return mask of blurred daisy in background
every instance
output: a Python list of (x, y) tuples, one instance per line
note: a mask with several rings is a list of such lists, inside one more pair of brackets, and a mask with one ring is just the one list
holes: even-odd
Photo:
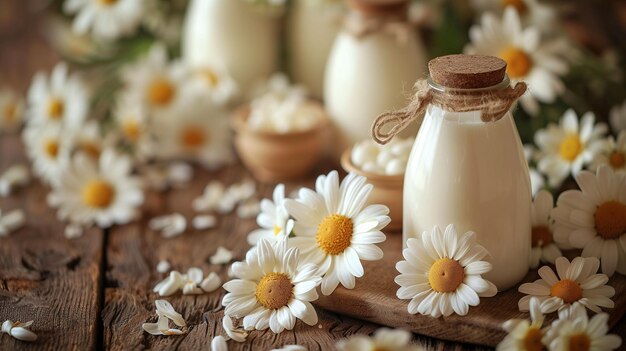
[(516, 10), (507, 6), (501, 19), (490, 13), (486, 13), (482, 17), (479, 25), (471, 26), (469, 34), (471, 41), (465, 48), (465, 53), (489, 55), (498, 57), (506, 61), (507, 65), (506, 71), (512, 82), (525, 81), (529, 86), (529, 92), (521, 97), (520, 104), (530, 115), (536, 115), (539, 111), (538, 101), (545, 103), (552, 103), (566, 89), (559, 78), (568, 72), (568, 63), (561, 57), (562, 47), (550, 41), (542, 40), (541, 34), (538, 28), (532, 27), (522, 27), (520, 18)]
[(154, 128), (154, 132), (159, 144), (157, 152), (157, 157), (165, 159), (182, 159), (197, 162), (208, 170), (216, 169), (232, 161), (234, 156), (231, 146), (231, 135), (229, 127), (229, 121), (222, 110), (216, 106), (209, 100), (192, 99), (179, 109), (179, 113), (168, 120), (157, 120), (152, 123), (159, 125)]
[(403, 251), (404, 260), (397, 263), (396, 268), (400, 273), (394, 280), (400, 287), (396, 294), (399, 299), (410, 299), (407, 309), (410, 314), (419, 313), (437, 318), (441, 316), (448, 316), (454, 313), (463, 316), (467, 314), (470, 306), (477, 306), (480, 302), (480, 297), (491, 297), (496, 295), (497, 289), (494, 284), (481, 277), (492, 269), (491, 264), (483, 259), (489, 255), (487, 250), (476, 242), (476, 233), (470, 231), (459, 236), (454, 225), (450, 224), (446, 228), (443, 234), (439, 228), (435, 226), (432, 231), (426, 231), (421, 235), (421, 239), (410, 238), (407, 242), (407, 246)]
[(611, 127), (614, 133), (617, 134), (626, 129), (626, 100), (620, 105), (615, 106), (611, 109), (609, 119)]
[(285, 198), (285, 188), (283, 184), (280, 184), (275, 187), (273, 194), (273, 201), (269, 199), (262, 199), (260, 204), (261, 210), (257, 217), (257, 224), (261, 227), (248, 234), (247, 240), (250, 245), (256, 245), (262, 239), (274, 242), (287, 239), (293, 229), (294, 221), (289, 219), (289, 214), (284, 206)]
[(98, 39), (111, 40), (134, 33), (142, 20), (144, 0), (65, 0), (63, 6), (65, 14), (75, 15), (72, 28), (77, 34), (85, 34), (90, 33)]
[(24, 117), (24, 104), (22, 98), (14, 91), (5, 87), (4, 89), (0, 89), (0, 134), (15, 132), (21, 127)]
[(72, 138), (67, 137), (63, 132), (63, 128), (58, 124), (47, 124), (49, 125), (35, 127), (31, 126), (25, 129), (23, 133), (23, 140), (26, 147), (26, 151), (32, 163), (32, 167), (35, 174), (45, 183), (50, 185), (59, 182), (61, 173), (68, 165), (72, 148)]
[(169, 63), (166, 49), (164, 45), (158, 43), (153, 44), (149, 52), (137, 61), (126, 66), (123, 70), (122, 77), (129, 94), (135, 98), (137, 102), (145, 105), (153, 118), (175, 119), (184, 96), (184, 85), (187, 78), (187, 71), (182, 62), (177, 62)]
[(372, 337), (364, 335), (355, 335), (347, 339), (341, 340), (336, 345), (339, 351), (353, 351), (374, 350), (397, 351), (423, 351), (424, 349), (420, 346), (411, 344), (412, 334), (407, 331), (399, 329), (379, 328)]
[(113, 110), (113, 114), (116, 124), (117, 133), (123, 145), (130, 147), (135, 158), (141, 162), (151, 157), (155, 152), (155, 145), (153, 133), (150, 126), (149, 119), (145, 106), (136, 100), (134, 97), (127, 94), (122, 94), (119, 98)]
[(57, 215), (60, 220), (65, 220), (82, 225), (88, 225), (95, 224), (103, 229), (114, 224), (125, 224), (134, 219), (138, 213), (138, 207), (143, 203), (144, 197), (139, 179), (131, 175), (132, 167), (131, 159), (125, 156), (118, 155), (111, 149), (103, 151), (99, 159), (95, 161), (84, 154), (78, 154), (73, 157), (71, 165), (64, 169), (60, 177), (60, 181), (48, 196), (48, 203), (51, 207), (59, 209)]
[(42, 72), (38, 72), (35, 76), (28, 92), (27, 107), (27, 118), (29, 124), (35, 125), (48, 124), (52, 123), (61, 124), (69, 130), (79, 128), (85, 119), (89, 108), (89, 99), (86, 86), (76, 75), (70, 75), (66, 64), (62, 62), (56, 65), (49, 77)]
[(535, 195), (531, 209), (532, 237), (532, 244), (530, 262), (530, 267), (534, 269), (538, 267), (540, 262), (544, 262), (553, 264), (557, 258), (562, 256), (561, 251), (554, 241), (553, 234), (553, 225), (550, 215), (554, 205), (554, 200), (552, 194), (546, 190), (542, 190)]
[(530, 299), (537, 298), (540, 305), (541, 312), (546, 314), (558, 311), (559, 317), (568, 316), (577, 304), (597, 313), (601, 312), (600, 307), (613, 308), (615, 303), (610, 299), (615, 293), (615, 289), (607, 284), (609, 278), (604, 274), (598, 274), (599, 260), (594, 257), (576, 257), (570, 262), (566, 257), (559, 257), (554, 261), (558, 275), (548, 266), (541, 267), (538, 271), (541, 278), (531, 283), (524, 283), (518, 288), (519, 292), (527, 295), (521, 298), (518, 303), (520, 311), (530, 311)]
[(214, 67), (205, 66), (201, 67), (189, 68), (192, 70), (190, 80), (191, 89), (201, 96), (209, 96), (216, 104), (221, 105), (227, 104), (229, 102), (238, 95), (239, 92), (237, 84), (225, 68), (216, 66)]
[(106, 139), (102, 134), (99, 122), (92, 120), (86, 122), (83, 126), (76, 130), (73, 143), (75, 145), (77, 152), (82, 152), (93, 159), (98, 160), (102, 151), (106, 146)]
[(606, 165), (612, 168), (617, 173), (621, 175), (626, 175), (626, 130), (622, 130), (617, 137), (617, 141), (611, 136), (608, 137), (607, 142), (604, 146), (594, 157), (589, 168), (595, 171), (601, 166)]
[(237, 318), (243, 317), (243, 325), (246, 330), (263, 330), (269, 328), (275, 333), (293, 329), (298, 318), (308, 325), (315, 325), (318, 321), (317, 313), (310, 302), (318, 299), (316, 288), (320, 284), (321, 277), (317, 275), (317, 266), (302, 259), (296, 248), (287, 248), (286, 240), (273, 245), (265, 240), (261, 240), (258, 246), (247, 252), (245, 262), (235, 262), (231, 268), (234, 279), (224, 284), (223, 288), (228, 291), (221, 302), (225, 309), (225, 315)]
[(611, 277), (615, 271), (626, 275), (626, 183), (623, 176), (615, 172), (608, 166), (601, 166), (596, 172), (582, 171), (576, 177), (576, 182), (581, 190), (572, 190), (566, 191), (560, 195), (557, 201), (557, 206), (553, 211), (553, 216), (555, 220), (555, 233), (554, 237), (557, 242), (576, 248), (583, 249), (582, 257), (597, 257), (602, 263), (602, 272)]
[(515, 9), (521, 18), (524, 25), (532, 25), (547, 33), (553, 31), (558, 23), (557, 19), (557, 14), (554, 8), (537, 0), (470, 0), (470, 2), (478, 14), (482, 14), (486, 12), (492, 12), (498, 15), (502, 14), (507, 7), (511, 7)]
[(579, 123), (576, 113), (570, 109), (565, 112), (558, 125), (552, 123), (545, 129), (538, 130), (535, 134), (535, 143), (540, 147), (537, 155), (538, 163), (538, 170), (547, 176), (550, 186), (557, 187), (570, 175), (575, 175), (582, 170), (583, 166), (592, 161), (594, 157), (604, 146), (607, 142), (603, 138), (609, 128), (603, 123), (595, 124), (595, 115), (589, 111), (583, 115)]
[(285, 199), (285, 206), (290, 214), (295, 218), (295, 237), (288, 239), (289, 245), (298, 248), (307, 261), (317, 264), (323, 277), (321, 290), (324, 295), (330, 295), (340, 283), (346, 288), (353, 289), (355, 285), (355, 277), (363, 277), (364, 271), (361, 260), (375, 261), (383, 258), (383, 251), (376, 245), (387, 239), (381, 231), (390, 221), (388, 207), (381, 205), (365, 205), (373, 186), (367, 183), (365, 177), (350, 173), (340, 184), (337, 171), (333, 171), (326, 175), (320, 175), (316, 182), (316, 191), (305, 188), (300, 189), (298, 199)]

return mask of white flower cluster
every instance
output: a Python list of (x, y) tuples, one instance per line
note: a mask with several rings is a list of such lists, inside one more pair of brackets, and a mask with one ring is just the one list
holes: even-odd
[(276, 74), (270, 78), (265, 93), (251, 102), (248, 123), (252, 129), (263, 131), (273, 132), (282, 134), (292, 132), (305, 131), (313, 128), (320, 123), (322, 117), (320, 110), (308, 104), (307, 95), (305, 89), (300, 86), (291, 86), (286, 76), (282, 74)]
[(363, 171), (377, 174), (390, 175), (397, 175), (404, 174), (414, 141), (414, 137), (405, 139), (397, 137), (385, 145), (380, 145), (371, 140), (366, 140), (356, 143), (353, 147), (351, 153), (351, 160), (353, 164)]

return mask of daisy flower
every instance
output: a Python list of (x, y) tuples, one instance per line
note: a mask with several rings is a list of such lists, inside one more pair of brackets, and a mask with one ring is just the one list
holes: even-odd
[(383, 242), (386, 238), (381, 231), (390, 221), (388, 208), (383, 205), (370, 205), (366, 207), (366, 203), (373, 186), (366, 183), (367, 178), (351, 173), (339, 184), (338, 171), (333, 171), (326, 175), (322, 175), (317, 178), (315, 191), (305, 188), (300, 189), (298, 199), (285, 199), (285, 207), (295, 219), (294, 232), (298, 234), (289, 240), (289, 244), (298, 248), (308, 261), (319, 265), (322, 277), (321, 290), (324, 295), (332, 294), (340, 282), (345, 288), (352, 289), (355, 285), (355, 277), (363, 277), (364, 270), (360, 260), (380, 260), (383, 256), (383, 251), (374, 244)]
[(595, 154), (604, 147), (606, 142), (601, 138), (607, 131), (607, 126), (603, 123), (594, 124), (595, 116), (590, 112), (584, 113), (579, 124), (576, 113), (570, 109), (564, 113), (558, 125), (550, 124), (547, 128), (537, 131), (535, 135), (535, 142), (540, 149), (537, 156), (538, 160), (538, 170), (547, 175), (550, 186), (557, 188), (568, 175), (575, 175), (580, 172), (584, 165), (592, 161)]
[(300, 259), (298, 250), (294, 248), (287, 249), (285, 240), (280, 242), (273, 246), (267, 240), (261, 240), (256, 247), (248, 251), (245, 262), (235, 262), (231, 268), (233, 276), (237, 278), (224, 284), (223, 288), (229, 292), (223, 298), (222, 303), (225, 307), (225, 315), (237, 318), (243, 317), (243, 325), (246, 330), (263, 330), (269, 328), (275, 333), (279, 333), (286, 329), (291, 331), (295, 324), (296, 318), (309, 325), (317, 324), (318, 318), (315, 310), (310, 302), (318, 298), (316, 288), (322, 279), (316, 274), (317, 266)]
[(605, 148), (598, 152), (593, 159), (589, 168), (592, 170), (596, 170), (603, 165), (608, 165), (617, 173), (621, 175), (626, 175), (626, 130), (622, 130), (619, 134), (616, 142), (612, 136), (609, 136)]
[(535, 197), (531, 209), (532, 235), (532, 244), (530, 262), (530, 267), (534, 269), (538, 267), (540, 261), (553, 264), (557, 258), (562, 256), (561, 249), (554, 243), (553, 236), (553, 227), (550, 215), (554, 205), (553, 197), (551, 193), (545, 190), (541, 190)]
[[(121, 96), (114, 109), (113, 114), (122, 143), (131, 147), (135, 157), (140, 160), (145, 160), (153, 155), (155, 151), (156, 145), (150, 126), (146, 107), (130, 94), (126, 93)], [(158, 125), (151, 128), (158, 128)]]
[(239, 93), (237, 84), (229, 73), (226, 68), (217, 66), (214, 67), (204, 66), (192, 68), (190, 82), (191, 88), (197, 93), (203, 96), (209, 95), (210, 97), (216, 104), (221, 105), (228, 103)]
[(559, 77), (567, 73), (569, 67), (566, 61), (559, 56), (562, 48), (555, 43), (542, 40), (539, 29), (535, 27), (523, 28), (518, 12), (513, 7), (506, 7), (501, 21), (492, 13), (483, 14), (480, 25), (472, 26), (469, 33), (471, 42), (465, 49), (466, 53), (496, 56), (507, 62), (507, 73), (513, 83), (520, 81), (526, 81), (530, 88), (528, 93), (521, 97), (520, 103), (525, 110), (532, 115), (536, 115), (540, 109), (537, 100), (546, 103), (554, 102), (557, 96), (564, 91), (564, 86)]
[(216, 169), (233, 161), (233, 154), (230, 141), (231, 137), (228, 120), (220, 109), (211, 102), (194, 99), (181, 108), (175, 118), (157, 123), (163, 123), (154, 133), (160, 145), (157, 157), (168, 159), (182, 159), (192, 161), (196, 161), (209, 170)]
[(0, 90), (0, 134), (7, 132), (14, 132), (22, 125), (24, 109), (24, 105), (22, 99), (13, 91), (9, 89)]
[(257, 223), (261, 228), (254, 230), (248, 235), (247, 240), (250, 245), (256, 245), (261, 239), (265, 239), (271, 242), (286, 239), (292, 231), (294, 225), (293, 220), (289, 220), (289, 214), (284, 206), (285, 196), (285, 188), (283, 184), (280, 184), (275, 187), (273, 194), (273, 201), (265, 198), (261, 202), (261, 212), (257, 217)]
[(27, 100), (27, 115), (29, 123), (36, 125), (47, 123), (61, 124), (71, 130), (81, 126), (87, 115), (89, 99), (85, 85), (76, 75), (69, 75), (67, 65), (62, 62), (55, 66), (49, 78), (42, 72), (37, 72), (29, 89)]
[(147, 108), (149, 113), (154, 113), (154, 117), (168, 119), (176, 119), (180, 105), (180, 101), (185, 97), (185, 90), (183, 87), (188, 75), (187, 69), (179, 62), (169, 63), (165, 46), (161, 44), (154, 44), (146, 55), (135, 63), (130, 65), (123, 70), (122, 77), (129, 95), (135, 98), (138, 103), (144, 104)]
[(420, 346), (411, 344), (412, 334), (407, 331), (399, 329), (380, 328), (375, 332), (373, 338), (365, 335), (355, 335), (347, 339), (337, 342), (337, 348), (342, 351), (382, 350), (391, 351), (421, 351), (424, 349)]
[(539, 300), (541, 313), (551, 313), (558, 310), (560, 316), (568, 316), (573, 306), (582, 305), (595, 312), (601, 312), (600, 307), (613, 308), (615, 303), (610, 299), (615, 293), (614, 287), (606, 285), (608, 278), (605, 274), (596, 274), (599, 267), (599, 260), (594, 257), (590, 258), (576, 257), (570, 262), (566, 257), (558, 257), (555, 262), (558, 277), (550, 267), (546, 266), (541, 267), (538, 272), (541, 278), (531, 283), (524, 283), (519, 288), (519, 292), (526, 294), (518, 303), (520, 311), (528, 311), (530, 299), (534, 297)]
[(64, 4), (64, 12), (67, 14), (76, 15), (73, 24), (73, 29), (77, 34), (82, 35), (91, 32), (94, 37), (100, 38), (106, 40), (113, 40), (123, 36), (126, 36), (134, 33), (140, 23), (143, 12), (143, 0), (66, 0)]
[(103, 228), (116, 224), (124, 224), (130, 222), (135, 216), (138, 208), (143, 202), (143, 194), (140, 182), (136, 177), (130, 175), (132, 168), (131, 160), (124, 156), (118, 156), (111, 150), (104, 150), (101, 155), (98, 163), (83, 154), (77, 154), (72, 160), (71, 164), (62, 172), (59, 183), (48, 197), (49, 205), (58, 209), (58, 216), (60, 220), (68, 220), (72, 222), (87, 225), (94, 223)]
[(616, 173), (608, 166), (602, 166), (594, 173), (587, 171), (580, 172), (575, 178), (581, 190), (569, 190), (560, 195), (552, 215), (555, 220), (555, 229), (554, 238), (559, 244), (581, 249), (583, 257), (596, 257), (600, 259), (603, 273), (612, 276), (616, 270), (622, 274), (626, 274), (626, 184), (623, 176)]
[(496, 346), (496, 351), (520, 351), (543, 350), (546, 348), (543, 340), (545, 332), (542, 328), (544, 320), (544, 316), (541, 311), (539, 305), (539, 300), (533, 297), (530, 301), (530, 314), (531, 320), (521, 319), (515, 319), (507, 320), (503, 325), (503, 329), (509, 334)]
[(609, 119), (612, 130), (616, 134), (626, 129), (626, 100), (620, 105), (615, 106), (611, 109)]
[(553, 31), (556, 23), (557, 23), (556, 12), (554, 8), (543, 3), (538, 0), (471, 0), (470, 3), (478, 13), (492, 12), (498, 14), (502, 14), (507, 7), (513, 7), (518, 13), (524, 24), (535, 26), (543, 32), (549, 32)]
[(461, 315), (467, 315), (469, 306), (478, 306), (481, 297), (491, 297), (496, 295), (498, 289), (493, 284), (480, 276), (492, 270), (492, 264), (482, 260), (489, 254), (485, 248), (476, 243), (476, 234), (470, 231), (459, 236), (454, 225), (450, 224), (446, 228), (444, 234), (436, 225), (431, 232), (426, 231), (422, 234), (421, 239), (410, 238), (407, 242), (407, 246), (403, 251), (404, 260), (397, 263), (396, 268), (400, 273), (394, 280), (400, 287), (396, 294), (399, 299), (410, 299), (407, 310), (412, 314), (418, 313), (435, 317), (448, 316), (454, 313)]
[(30, 126), (23, 131), (23, 138), (27, 153), (32, 162), (33, 171), (41, 180), (47, 184), (55, 184), (59, 182), (62, 170), (66, 168), (69, 162), (70, 155), (72, 148), (72, 138), (65, 137), (62, 126), (58, 124), (52, 124), (44, 126)]
[(607, 334), (609, 330), (608, 322), (609, 316), (607, 313), (599, 313), (590, 319), (587, 314), (584, 308), (580, 306), (576, 306), (569, 317), (560, 319), (554, 322), (548, 332), (544, 340), (545, 344), (549, 346), (549, 350), (560, 351), (571, 351), (575, 350), (594, 351), (606, 351), (618, 349), (621, 345), (622, 341), (618, 335), (612, 334)]

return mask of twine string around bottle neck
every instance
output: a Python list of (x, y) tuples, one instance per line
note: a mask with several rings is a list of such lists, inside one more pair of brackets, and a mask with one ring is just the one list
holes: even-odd
[[(527, 85), (523, 82), (519, 82), (513, 88), (509, 85), (501, 89), (473, 89), (439, 90), (432, 88), (427, 79), (417, 80), (415, 86), (416, 92), (407, 106), (399, 110), (383, 113), (377, 117), (372, 126), (372, 137), (379, 144), (384, 145), (403, 130), (411, 123), (421, 118), (424, 114), (428, 105), (432, 104), (450, 112), (458, 112), (481, 111), (481, 118), (484, 122), (495, 121), (503, 117), (527, 90)], [(385, 130), (388, 126), (392, 126), (386, 132)]]

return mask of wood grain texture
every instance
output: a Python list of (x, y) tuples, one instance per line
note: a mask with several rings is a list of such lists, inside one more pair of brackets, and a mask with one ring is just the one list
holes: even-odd
[[(97, 229), (90, 229), (80, 240), (66, 240), (63, 233), (64, 225), (57, 220), (53, 210), (47, 207), (45, 197), (48, 190), (35, 181), (31, 185), (6, 198), (0, 198), (0, 210), (7, 211), (18, 208), (26, 211), (27, 225), (0, 240), (0, 322), (7, 319), (24, 321), (35, 320), (31, 328), (40, 338), (32, 344), (19, 341), (5, 334), (0, 334), (0, 350), (88, 350), (96, 347), (99, 333), (98, 320), (101, 292), (101, 257), (103, 232)], [(0, 172), (16, 162), (24, 162), (23, 150), (17, 137), (1, 136), (0, 141)]]
[[(329, 297), (322, 296), (316, 304), (321, 307), (339, 313), (356, 316), (380, 324), (406, 329), (424, 335), (446, 340), (464, 342), (489, 346), (495, 346), (504, 338), (505, 334), (501, 327), (502, 323), (511, 318), (529, 318), (528, 313), (519, 312), (517, 306), (519, 299), (524, 295), (518, 292), (516, 287), (500, 293), (491, 298), (482, 298), (479, 306), (470, 308), (467, 316), (454, 315), (447, 317), (435, 318), (419, 315), (412, 315), (407, 312), (408, 300), (401, 300), (396, 297), (396, 292), (399, 287), (393, 280), (399, 274), (395, 268), (395, 263), (403, 259), (401, 254), (402, 240), (400, 234), (388, 234), (386, 242), (380, 245), (386, 255), (381, 261), (364, 263), (365, 276), (357, 281), (355, 289), (350, 290), (340, 287)], [(606, 309), (610, 314), (609, 324), (615, 327), (626, 312), (626, 277), (615, 273), (608, 284), (617, 289), (613, 299), (616, 305), (614, 309)], [(533, 281), (539, 278), (535, 270), (526, 277), (525, 281)], [(555, 312), (546, 319), (550, 321), (556, 316)], [(572, 251), (570, 259), (576, 256)]]

